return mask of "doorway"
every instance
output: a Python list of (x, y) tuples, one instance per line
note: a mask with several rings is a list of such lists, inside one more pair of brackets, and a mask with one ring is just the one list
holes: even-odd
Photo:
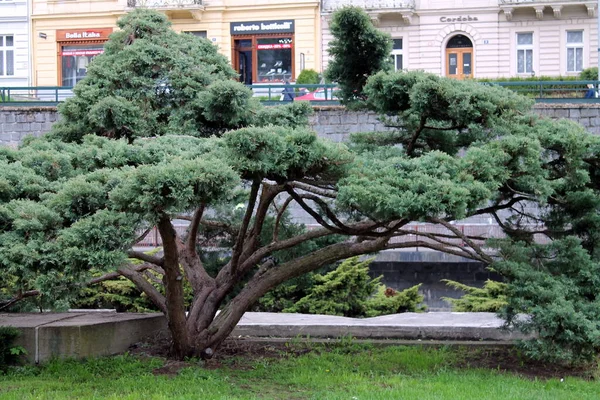
[(234, 45), (234, 65), (239, 75), (239, 81), (247, 85), (251, 85), (253, 82), (252, 77), (253, 65), (252, 39), (244, 39), (242, 40), (235, 40)]
[(467, 78), (472, 78), (474, 68), (473, 45), (470, 39), (463, 35), (456, 35), (450, 39), (446, 47), (446, 76), (449, 77), (461, 80)]

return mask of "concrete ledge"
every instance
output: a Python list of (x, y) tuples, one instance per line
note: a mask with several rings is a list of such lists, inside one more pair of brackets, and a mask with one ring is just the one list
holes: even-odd
[(117, 354), (126, 351), (133, 343), (138, 342), (146, 337), (166, 331), (166, 320), (162, 314), (108, 313), (79, 313), (7, 314), (0, 314), (0, 326), (14, 326), (22, 332), (16, 343), (22, 346), (27, 350), (28, 361), (37, 363), (46, 361), (53, 357), (67, 357), (82, 358), (92, 356)]
[(431, 313), (408, 313), (389, 315), (372, 318), (358, 319), (333, 316), (275, 313), (246, 313), (233, 332), (231, 336), (268, 337), (293, 338), (297, 336), (308, 336), (318, 338), (337, 338), (345, 336), (367, 339), (437, 340), (468, 341), (489, 341), (512, 342), (526, 337), (518, 332), (511, 332), (501, 329), (504, 322), (492, 313), (471, 313), (433, 312)]
[[(512, 344), (515, 340), (525, 338), (522, 334), (508, 332), (501, 329), (503, 322), (492, 313), (460, 313), (444, 312), (395, 314), (372, 318), (358, 319), (334, 316), (276, 313), (260, 313), (250, 312), (245, 314), (229, 338), (269, 338), (288, 339), (300, 337), (323, 339), (333, 339), (349, 336), (360, 339), (405, 341), (401, 343), (427, 341), (434, 343), (475, 343)], [(131, 345), (153, 335), (166, 332), (166, 320), (162, 314), (107, 313), (95, 312), (78, 312), (74, 313), (20, 314), (0, 314), (0, 326), (13, 326), (21, 330), (22, 334), (17, 343), (28, 351), (29, 362), (43, 362), (53, 357), (84, 357), (116, 354), (126, 351)]]

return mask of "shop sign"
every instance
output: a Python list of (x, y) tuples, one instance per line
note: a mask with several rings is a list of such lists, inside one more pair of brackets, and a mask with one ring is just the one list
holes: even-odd
[(272, 50), (287, 49), (291, 49), (292, 45), (288, 43), (286, 44), (258, 44), (257, 47), (258, 50)]
[(80, 49), (76, 50), (65, 50), (60, 53), (61, 56), (95, 56), (103, 53), (105, 51), (102, 49)]
[(93, 28), (91, 29), (75, 29), (57, 30), (56, 33), (57, 41), (63, 42), (66, 41), (82, 41), (91, 40), (95, 41), (102, 40), (107, 40), (109, 36), (112, 32), (114, 28)]
[(478, 18), (467, 15), (468, 16), (448, 17), (442, 17), (440, 18), (440, 22), (446, 22), (444, 23), (451, 22), (471, 22), (478, 21)]
[(294, 20), (273, 20), (271, 21), (236, 22), (230, 23), (230, 31), (232, 35), (252, 34), (275, 33), (294, 33)]

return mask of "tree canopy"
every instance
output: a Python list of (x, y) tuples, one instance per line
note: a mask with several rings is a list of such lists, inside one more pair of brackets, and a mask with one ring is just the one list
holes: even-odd
[[(68, 299), (68, 293), (83, 284), (122, 276), (131, 280), (167, 316), (175, 356), (211, 356), (247, 310), (263, 295), (283, 282), (339, 260), (388, 249), (421, 247), (478, 260), (505, 270), (507, 276), (517, 276), (525, 265), (536, 270), (564, 271), (556, 257), (568, 260), (573, 253), (590, 266), (578, 282), (585, 282), (586, 291), (572, 290), (555, 316), (556, 329), (569, 337), (568, 311), (575, 310), (579, 322), (598, 327), (598, 192), (598, 139), (573, 122), (547, 120), (531, 113), (532, 102), (505, 89), (449, 80), (420, 72), (378, 73), (369, 78), (364, 89), (367, 106), (381, 114), (394, 131), (358, 133), (348, 145), (323, 140), (305, 126), (310, 107), (301, 103), (265, 109), (252, 100), (250, 91), (232, 79), (235, 74), (208, 41), (172, 32), (164, 16), (147, 10), (136, 10), (119, 21), (122, 30), (112, 35), (105, 52), (90, 65), (90, 74), (75, 88), (75, 96), (61, 107), (62, 120), (47, 137), (27, 140), (20, 149), (0, 148), (0, 262), (2, 286), (13, 291), (3, 307), (31, 294)], [(498, 252), (490, 253), (486, 235), (467, 235), (453, 224), (461, 218), (484, 215), (494, 218), (508, 237)], [(295, 204), (314, 219), (320, 228), (288, 230), (283, 226), (289, 205)], [(228, 244), (229, 254), (213, 272), (206, 269), (206, 244), (215, 239)], [(164, 247), (161, 254), (145, 254), (132, 247), (155, 226)], [(598, 349), (598, 337), (591, 334), (571, 349), (578, 355)], [(439, 225), (436, 231), (419, 231), (410, 227), (415, 220)], [(525, 302), (512, 303), (510, 316), (532, 311)], [(563, 278), (555, 273), (547, 276), (549, 290), (561, 290), (564, 286), (549, 280)], [(534, 251), (540, 239), (557, 243), (543, 252)], [(175, 219), (190, 221), (186, 233), (176, 231)], [(578, 270), (576, 264), (569, 264), (570, 277)]]

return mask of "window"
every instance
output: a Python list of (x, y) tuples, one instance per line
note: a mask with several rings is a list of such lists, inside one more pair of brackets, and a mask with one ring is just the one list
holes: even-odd
[(583, 31), (567, 31), (567, 72), (581, 72), (583, 69)]
[(395, 71), (402, 70), (403, 68), (403, 39), (393, 39), (393, 47), (391, 55), (391, 60)]
[(517, 33), (517, 74), (533, 74), (533, 33)]
[(260, 82), (273, 81), (283, 81), (291, 79), (292, 75), (292, 43), (293, 41), (291, 37), (277, 37), (273, 38), (265, 38), (257, 39), (257, 55), (258, 73), (257, 77)]
[(207, 38), (207, 31), (184, 31), (184, 33), (192, 34), (193, 35), (202, 38)]
[(14, 75), (14, 36), (10, 35), (6, 35), (4, 36), (0, 36), (0, 76), (10, 76)]
[(95, 56), (103, 53), (103, 44), (90, 44), (92, 45), (74, 46), (63, 46), (60, 54), (62, 70), (61, 71), (61, 86), (73, 86), (87, 75), (87, 69), (89, 64)]

